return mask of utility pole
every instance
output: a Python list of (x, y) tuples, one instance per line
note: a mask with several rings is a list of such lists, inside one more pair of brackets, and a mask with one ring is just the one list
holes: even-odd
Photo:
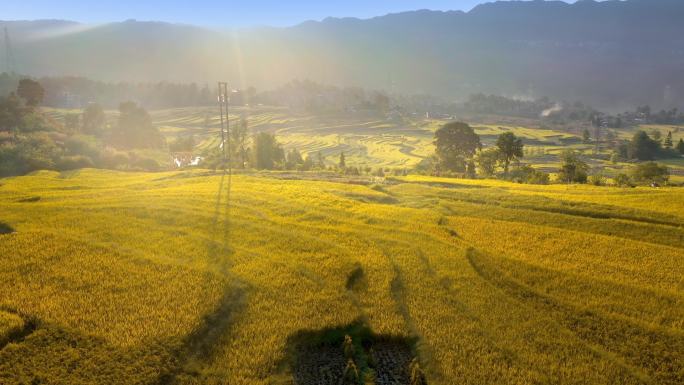
[(601, 130), (603, 123), (603, 117), (600, 115), (595, 115), (592, 119), (592, 125), (594, 129), (594, 155), (598, 155), (600, 151)]
[(15, 70), (15, 65), (16, 65), (13, 52), (9, 34), (7, 27), (5, 25), (4, 30), (5, 52), (6, 66), (6, 70), (8, 74), (14, 74)]
[[(219, 197), (223, 187), (224, 180), (226, 173), (226, 163), (228, 167), (228, 173), (226, 195), (226, 230), (229, 223), (230, 201), (232, 178), (232, 158), (230, 128), (229, 106), (230, 100), (230, 92), (227, 82), (218, 82), (218, 99), (220, 110), (220, 114), (221, 134), (220, 138), (221, 142), (222, 158), (222, 166), (223, 172), (220, 180)], [(217, 207), (220, 202), (220, 197), (218, 202)], [(226, 146), (228, 147), (228, 151), (226, 151)]]
[[(232, 174), (232, 142), (230, 134), (230, 124), (229, 111), (230, 95), (233, 91), (228, 88), (228, 82), (218, 82), (218, 96), (220, 108), (221, 122), (221, 144), (223, 159), (223, 167), (225, 171), (227, 162), (229, 174)], [(225, 112), (225, 118), (223, 117)]]
[(226, 157), (226, 132), (224, 120), (224, 105), (226, 112), (226, 119), (228, 114), (228, 107), (227, 102), (228, 98), (227, 83), (223, 82), (218, 82), (218, 100), (220, 108), (221, 139), (221, 143), (220, 146), (222, 150), (222, 166), (225, 171)]

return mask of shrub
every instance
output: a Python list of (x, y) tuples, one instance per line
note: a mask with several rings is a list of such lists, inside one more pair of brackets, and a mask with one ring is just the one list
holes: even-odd
[(610, 159), (611, 163), (615, 164), (619, 162), (620, 160), (620, 156), (618, 152), (613, 152), (611, 155)]
[(46, 170), (55, 168), (55, 159), (58, 158), (60, 151), (52, 140), (47, 135), (41, 134), (36, 134), (27, 136), (20, 137), (15, 145), (9, 145), (1, 156), (4, 158), (1, 163), (7, 162), (11, 168), (6, 175), (19, 175), (38, 170)]
[(546, 185), (549, 184), (550, 180), (549, 174), (541, 171), (535, 170), (536, 171), (532, 174), (528, 176), (527, 183), (530, 184)]
[(83, 155), (88, 157), (94, 159), (98, 158), (100, 154), (100, 150), (98, 148), (94, 138), (81, 135), (75, 135), (66, 139), (64, 143), (64, 148), (66, 152), (70, 155)]
[(356, 176), (360, 175), (358, 168), (351, 166), (353, 167), (347, 167), (343, 169), (344, 174), (347, 175)]
[(143, 157), (136, 159), (133, 165), (135, 168), (140, 169), (146, 171), (158, 171), (160, 167), (160, 166), (157, 161), (151, 158)]
[(594, 185), (595, 186), (604, 186), (606, 183), (606, 178), (602, 175), (604, 174), (598, 173), (600, 174), (595, 174), (591, 175), (588, 179), (590, 184)]
[(16, 151), (16, 146), (10, 143), (0, 145), (0, 177), (15, 175), (18, 169)]
[(539, 171), (528, 165), (523, 165), (512, 170), (509, 174), (509, 179), (513, 181), (518, 183), (539, 184), (549, 184), (549, 174)]
[(589, 167), (581, 158), (580, 154), (572, 150), (565, 150), (560, 156), (562, 164), (558, 174), (559, 181), (567, 183), (586, 183), (588, 177), (587, 172)]
[(113, 169), (119, 169), (124, 167), (129, 164), (130, 159), (127, 153), (125, 152), (118, 151), (112, 148), (108, 148), (101, 152), (100, 159), (100, 166), (104, 168)]
[(36, 112), (29, 112), (22, 116), (20, 126), (20, 131), (27, 133), (43, 131), (51, 131), (55, 129), (46, 120), (44, 116)]
[(630, 177), (623, 173), (619, 173), (614, 179), (614, 183), (616, 186), (623, 187), (633, 187), (633, 183)]
[(647, 162), (636, 165), (632, 170), (632, 176), (635, 182), (640, 183), (666, 183), (669, 179), (669, 171), (667, 166), (659, 164), (655, 162)]
[(392, 175), (395, 176), (406, 176), (408, 173), (406, 169), (398, 168), (394, 168), (392, 171)]
[(498, 148), (490, 148), (479, 151), (476, 157), (476, 160), (478, 167), (479, 174), (485, 177), (490, 177), (494, 175), (496, 171), (497, 165), (501, 157), (500, 152)]
[(56, 165), (59, 170), (71, 170), (85, 168), (94, 168), (94, 163), (90, 157), (83, 155), (75, 155), (73, 156), (67, 156), (61, 157), (58, 161)]

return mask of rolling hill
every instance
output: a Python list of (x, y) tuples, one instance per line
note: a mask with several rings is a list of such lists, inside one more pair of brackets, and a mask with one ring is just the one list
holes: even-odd
[[(488, 180), (461, 180), (411, 176), (369, 185), (281, 179), (278, 174), (226, 175), (205, 170), (164, 173), (127, 173), (88, 169), (69, 172), (38, 172), (26, 177), (0, 179), (0, 260), (0, 384), (336, 384), (348, 357), (353, 357), (365, 385), (409, 384), (406, 374), (408, 363), (414, 356), (431, 384), (681, 384), (684, 377), (683, 208), (682, 189), (618, 188), (558, 185), (535, 186)], [(346, 334), (355, 346), (349, 354), (341, 348)]]

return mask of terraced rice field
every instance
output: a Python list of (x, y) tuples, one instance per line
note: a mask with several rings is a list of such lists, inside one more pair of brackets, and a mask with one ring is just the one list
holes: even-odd
[[(286, 151), (295, 148), (305, 156), (323, 154), (329, 166), (338, 164), (339, 154), (344, 152), (348, 165), (366, 169), (387, 168), (410, 169), (434, 153), (433, 139), (435, 130), (447, 121), (414, 117), (403, 119), (388, 119), (383, 116), (366, 116), (350, 114), (315, 115), (293, 111), (283, 107), (261, 106), (247, 107), (232, 107), (230, 113), (230, 124), (234, 126), (243, 118), (247, 120), (251, 133), (265, 131), (274, 133)], [(499, 124), (468, 121), (486, 146), (493, 145), (499, 135), (505, 132), (512, 132), (523, 139), (525, 146), (524, 162), (548, 173), (556, 173), (560, 167), (559, 154), (568, 147), (591, 156), (595, 146), (583, 143), (579, 134), (551, 128), (535, 127), (533, 122), (525, 122), (510, 118)], [(182, 137), (193, 135), (198, 143), (194, 151), (199, 154), (219, 146), (220, 121), (217, 107), (190, 107), (151, 111), (154, 123), (170, 142)], [(609, 161), (611, 153), (610, 149), (603, 149), (601, 158), (587, 158), (592, 169), (601, 170), (608, 177), (621, 173), (627, 173), (633, 165), (628, 163), (613, 163)], [(684, 129), (675, 126), (645, 125), (640, 127), (650, 133), (654, 129), (660, 130), (663, 137), (672, 130), (675, 143), (684, 135)], [(684, 163), (674, 160), (663, 160), (670, 168), (673, 182), (679, 183), (684, 181)], [(148, 151), (140, 154), (156, 159), (162, 164), (167, 164), (169, 156), (165, 150)], [(45, 109), (46, 115), (59, 122), (65, 114), (79, 112), (75, 110)], [(619, 138), (630, 140), (635, 129), (617, 130)], [(107, 111), (109, 124), (115, 124), (116, 111)]]
[[(340, 153), (344, 152), (349, 162), (357, 166), (382, 167), (412, 167), (432, 153), (432, 137), (435, 129), (423, 123), (407, 122), (388, 122), (384, 118), (372, 117), (368, 118), (348, 116), (317, 116), (294, 113), (286, 109), (271, 107), (255, 107), (251, 108), (234, 108), (231, 112), (231, 124), (237, 124), (240, 118), (246, 118), (252, 132), (265, 131), (275, 133), (286, 150), (296, 148), (304, 155), (315, 155), (319, 151), (326, 157), (331, 165), (336, 163)], [(169, 138), (194, 134), (200, 141), (197, 150), (202, 151), (219, 145), (218, 134), (219, 120), (216, 109), (178, 109), (153, 112), (155, 122)]]
[(681, 189), (624, 189), (582, 186), (527, 186), (495, 181), (467, 181), (410, 176), (367, 185), (313, 180), (282, 180), (264, 174), (227, 176), (211, 172), (129, 173), (85, 170), (66, 173), (45, 172), (0, 180), (0, 220), (8, 230), (0, 235), (0, 384), (303, 384), (313, 377), (336, 380), (347, 361), (342, 343), (346, 334), (353, 336), (359, 380), (371, 384), (408, 383), (407, 363), (415, 357), (429, 384), (682, 384), (684, 375), (684, 193)]
[[(286, 149), (296, 148), (305, 155), (314, 155), (319, 151), (328, 158), (329, 164), (335, 164), (340, 153), (344, 151), (348, 164), (363, 167), (411, 168), (434, 152), (433, 141), (434, 133), (445, 121), (425, 119), (409, 119), (389, 120), (383, 117), (366, 117), (350, 115), (337, 115), (317, 116), (293, 112), (285, 108), (265, 107), (239, 108), (231, 110), (231, 124), (236, 124), (241, 117), (247, 118), (252, 132), (266, 131), (275, 133)], [(218, 146), (219, 118), (214, 108), (189, 108), (158, 111), (153, 112), (155, 122), (169, 138), (193, 134), (200, 140), (199, 151)], [(473, 126), (485, 144), (492, 144), (498, 135), (506, 131), (511, 131), (523, 138), (528, 147), (536, 147), (535, 154), (556, 154), (563, 147), (580, 143), (580, 139), (575, 135), (549, 129), (539, 129), (515, 126), (483, 125), (474, 123)], [(591, 148), (585, 145), (579, 148)]]

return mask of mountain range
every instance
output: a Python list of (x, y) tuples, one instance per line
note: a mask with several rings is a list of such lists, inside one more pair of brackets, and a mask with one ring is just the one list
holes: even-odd
[[(296, 78), (341, 86), (354, 86), (411, 94), (431, 94), (456, 101), (474, 93), (488, 93), (523, 98), (551, 97), (558, 100), (581, 101), (602, 108), (625, 108), (647, 103), (658, 108), (684, 107), (684, 0), (580, 1), (573, 3), (538, 1), (501, 1), (479, 5), (469, 12), (420, 10), (382, 16), (370, 19), (336, 18), (307, 22), (288, 28), (263, 27), (224, 31), (171, 23), (128, 21), (97, 25), (55, 20), (23, 21), (0, 21), (0, 27), (6, 27), (10, 35), (15, 71), (35, 76), (82, 76), (105, 81), (141, 81), (210, 82), (227, 79), (237, 88), (272, 88)], [(5, 52), (0, 52), (0, 73), (6, 65)]]

